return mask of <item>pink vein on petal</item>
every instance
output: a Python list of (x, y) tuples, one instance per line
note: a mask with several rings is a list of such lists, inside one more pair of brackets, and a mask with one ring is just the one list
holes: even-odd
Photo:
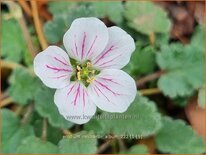
[[(65, 62), (69, 61), (67, 60), (63, 57), (61, 58), (63, 58)], [(67, 62), (67, 64), (68, 64), (68, 63)]]
[(85, 108), (85, 92), (83, 87), (83, 105)]
[(58, 68), (47, 65), (46, 66), (47, 68), (57, 71), (57, 72), (62, 71), (70, 72), (72, 71), (68, 69)]
[(116, 59), (122, 55), (123, 54), (121, 54), (117, 56), (112, 59), (102, 63), (103, 64), (98, 65), (100, 66), (103, 66), (108, 63), (112, 62)]
[(71, 89), (70, 87), (68, 94), (67, 92), (67, 96), (70, 94), (73, 89), (75, 85), (74, 83), (72, 87), (71, 85)]
[(76, 35), (74, 35), (75, 41), (75, 48), (76, 54), (78, 57), (78, 51), (76, 41)]
[(112, 64), (110, 65), (104, 66), (99, 66), (101, 67), (105, 67), (103, 68), (110, 67), (114, 67), (116, 65)]
[(74, 56), (75, 54), (75, 53), (73, 49), (70, 49), (73, 54)]
[(95, 85), (94, 85), (101, 94), (110, 102), (110, 101), (106, 95)]
[(102, 54), (94, 63), (95, 64), (99, 62), (102, 58), (105, 58), (103, 57), (109, 53), (109, 52), (113, 50), (114, 45), (112, 45), (108, 50), (103, 53)]
[(50, 78), (58, 79), (69, 76), (67, 75), (60, 75), (62, 76), (52, 77)]
[(96, 80), (95, 80), (98, 84), (110, 92), (115, 95), (122, 95), (117, 93), (116, 93), (109, 88), (107, 86), (100, 82)]
[[(89, 55), (95, 43), (97, 38), (99, 37), (96, 35), (94, 40), (93, 41), (91, 46), (87, 53), (87, 57)], [(91, 54), (92, 54), (92, 53), (91, 52)]]
[(114, 83), (118, 85), (121, 85), (117, 82), (116, 82), (111, 78), (99, 77), (99, 79), (100, 79)]
[(99, 94), (96, 89), (95, 87), (92, 87), (98, 96), (99, 96)]
[(56, 57), (54, 57), (54, 59), (64, 65), (68, 66), (69, 65), (65, 62), (61, 60)]
[(82, 48), (81, 59), (83, 59), (84, 55), (84, 50), (86, 38), (86, 32), (84, 32), (84, 34), (82, 44)]
[(74, 101), (74, 105), (76, 105), (78, 96), (80, 97), (80, 84), (79, 84), (77, 89), (76, 92), (75, 98)]

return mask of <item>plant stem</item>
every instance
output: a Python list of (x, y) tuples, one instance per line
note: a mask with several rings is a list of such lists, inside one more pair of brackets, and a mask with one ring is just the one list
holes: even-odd
[(117, 138), (119, 144), (120, 150), (121, 151), (126, 151), (126, 147), (124, 142), (121, 138)]
[(41, 22), (39, 16), (37, 5), (37, 1), (33, 0), (29, 1), (31, 2), (32, 12), (34, 22), (36, 31), (37, 33), (38, 38), (40, 42), (40, 44), (42, 48), (42, 49), (46, 49), (48, 46), (48, 45), (44, 36)]
[(151, 34), (150, 32), (149, 38), (151, 46), (152, 45), (154, 45), (156, 39), (155, 34), (153, 31)]
[(72, 131), (71, 133), (70, 131), (66, 129), (62, 129), (63, 134), (67, 136), (68, 135), (72, 135)]
[(117, 154), (117, 145), (116, 140), (115, 138), (113, 142), (112, 140), (111, 146), (112, 144), (112, 152), (113, 154)]
[(35, 75), (34, 70), (32, 69), (27, 68), (20, 64), (9, 61), (5, 60), (7, 61), (1, 59), (1, 68), (7, 68), (12, 70), (18, 68), (19, 67), (23, 67), (25, 69), (33, 75)]
[(158, 78), (163, 74), (166, 72), (162, 70), (161, 70), (159, 71), (158, 71), (154, 73), (151, 74), (139, 79), (136, 81), (137, 85), (137, 86), (141, 86), (150, 81), (152, 81)]
[(32, 14), (31, 10), (29, 6), (25, 0), (18, 0), (18, 2), (28, 16), (31, 17), (32, 15)]
[(110, 139), (112, 140), (107, 140), (106, 142), (101, 145), (100, 146), (97, 151), (96, 154), (99, 154), (106, 150), (111, 144), (112, 141), (113, 143), (114, 139)]
[(36, 54), (35, 51), (32, 41), (31, 37), (26, 25), (25, 19), (22, 17), (18, 18), (17, 19), (17, 20), (22, 30), (24, 38), (26, 42), (30, 53), (32, 57), (33, 58), (34, 58)]
[(16, 114), (19, 115), (20, 115), (24, 107), (21, 105), (17, 107), (15, 111)]
[(34, 106), (33, 108), (33, 104), (29, 104), (23, 117), (21, 121), (22, 124), (26, 124), (29, 118), (32, 113)]
[(34, 49), (30, 35), (26, 25), (25, 19), (24, 19), (21, 7), (16, 3), (11, 1), (9, 1), (5, 3), (9, 6), (9, 11), (12, 17), (14, 17), (18, 22), (22, 30), (23, 35), (26, 43), (27, 43), (27, 45), (32, 57), (34, 58), (35, 54)]
[(141, 93), (141, 94), (146, 96), (147, 95), (152, 95), (161, 93), (161, 90), (158, 88), (151, 88), (149, 89), (142, 89), (138, 91)]
[(13, 101), (11, 97), (8, 97), (4, 99), (0, 102), (0, 106), (1, 108), (8, 105), (12, 103)]
[(47, 120), (45, 117), (43, 120), (42, 133), (41, 137), (42, 141), (46, 141), (47, 137)]
[(1, 68), (5, 68), (14, 69), (18, 67), (23, 67), (23, 66), (17, 63), (11, 62), (12, 61), (2, 60), (1, 58)]
[(2, 100), (8, 97), (8, 91), (4, 91), (1, 95), (0, 100)]

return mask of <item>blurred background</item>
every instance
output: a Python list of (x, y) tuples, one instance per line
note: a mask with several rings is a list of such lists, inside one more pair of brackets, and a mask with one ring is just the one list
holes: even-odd
[[(1, 95), (0, 99), (1, 113), (1, 152), (5, 154), (12, 153), (26, 154), (39, 153), (108, 153), (125, 153), (146, 154), (159, 153), (200, 154), (205, 152), (205, 55), (205, 1), (199, 1), (105, 1), (91, 1), (19, 0), (4, 0), (1, 4)], [(59, 113), (53, 102), (54, 91), (45, 87), (33, 72), (33, 59), (37, 53), (42, 51), (50, 45), (56, 45), (63, 48), (62, 41), (63, 35), (69, 28), (73, 20), (79, 17), (90, 17), (90, 16), (99, 18), (109, 27), (115, 25), (121, 27), (135, 39), (136, 47), (129, 64), (122, 69), (129, 74), (136, 80), (138, 91), (138, 97), (125, 114), (138, 114), (139, 120), (103, 120), (93, 119), (85, 125), (76, 125), (65, 120)], [(112, 115), (99, 110), (97, 115)], [(91, 139), (80, 137), (86, 135), (94, 135)], [(76, 136), (81, 138), (73, 138)]]

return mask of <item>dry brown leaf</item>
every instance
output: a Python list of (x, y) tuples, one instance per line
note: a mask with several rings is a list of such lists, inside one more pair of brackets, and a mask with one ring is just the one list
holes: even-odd
[(205, 138), (206, 139), (205, 121), (205, 109), (201, 108), (197, 105), (197, 99), (192, 99), (185, 109), (186, 115), (193, 128), (196, 132), (199, 135)]
[(40, 16), (41, 17), (46, 20), (50, 20), (52, 17), (52, 15), (48, 12), (47, 5), (49, 1), (50, 0), (38, 0), (37, 3), (38, 8)]

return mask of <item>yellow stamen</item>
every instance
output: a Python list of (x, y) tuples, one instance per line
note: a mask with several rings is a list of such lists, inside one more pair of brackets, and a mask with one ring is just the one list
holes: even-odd
[(95, 78), (94, 77), (90, 77), (87, 79), (87, 83), (89, 83), (93, 82)]
[(87, 62), (87, 67), (91, 67), (93, 65), (89, 62)]
[(80, 82), (81, 78), (81, 74), (78, 70), (77, 74), (77, 78)]
[(79, 66), (77, 66), (77, 70), (80, 71), (81, 69), (81, 67)]
[(94, 74), (95, 74), (95, 70), (92, 70), (91, 73)]

